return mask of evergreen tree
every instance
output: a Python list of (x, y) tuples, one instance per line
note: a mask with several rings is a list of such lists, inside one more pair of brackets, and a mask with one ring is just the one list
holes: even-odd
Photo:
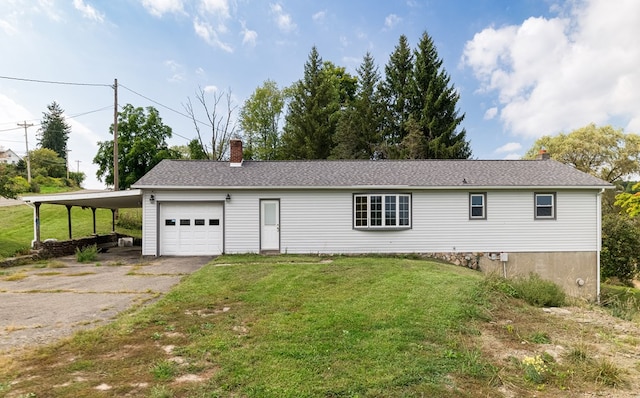
[(456, 106), (459, 96), (454, 87), (450, 83), (450, 77), (442, 67), (442, 60), (438, 58), (437, 50), (430, 36), (425, 31), (414, 54), (415, 58), (412, 78), (410, 88), (411, 92), (410, 113), (427, 141), (422, 154), (415, 154), (418, 158), (433, 159), (465, 159), (471, 156), (469, 144), (466, 140), (466, 129), (457, 130), (465, 115), (459, 115)]
[(48, 112), (43, 112), (43, 118), (41, 122), (41, 127), (38, 131), (38, 146), (41, 148), (47, 148), (56, 152), (60, 158), (67, 159), (67, 143), (71, 129), (70, 125), (66, 122), (63, 115), (64, 111), (56, 101), (47, 106)]
[(413, 70), (413, 57), (406, 36), (401, 35), (398, 44), (395, 48), (385, 68), (385, 79), (381, 87), (381, 92), (385, 102), (386, 106), (384, 121), (383, 141), (380, 149), (382, 157), (389, 158), (400, 158), (399, 145), (407, 134), (407, 128), (406, 124), (409, 118), (410, 111), (411, 91), (410, 93)]
[(338, 87), (334, 84), (335, 80), (323, 70), (323, 63), (315, 45), (311, 51), (304, 68), (304, 77), (293, 85), (291, 89), (291, 95), (288, 112), (285, 119), (284, 131), (282, 137), (282, 159), (327, 159), (333, 147), (333, 136), (335, 132), (337, 120), (337, 113), (340, 109), (340, 97)]
[(371, 54), (367, 53), (358, 69), (358, 82), (354, 100), (348, 102), (340, 117), (335, 137), (336, 144), (330, 157), (340, 159), (372, 159), (376, 157), (376, 150), (381, 138), (381, 113), (382, 109), (378, 89), (380, 81), (380, 76)]

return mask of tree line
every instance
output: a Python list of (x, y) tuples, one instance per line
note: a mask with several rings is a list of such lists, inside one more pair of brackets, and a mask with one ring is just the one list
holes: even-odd
[[(314, 45), (304, 66), (303, 77), (287, 88), (279, 89), (274, 81), (267, 80), (246, 100), (240, 112), (239, 123), (244, 136), (247, 157), (256, 160), (291, 159), (466, 159), (472, 155), (465, 129), (460, 127), (465, 115), (456, 107), (459, 95), (443, 67), (432, 38), (425, 31), (414, 51), (410, 49), (406, 36), (402, 35), (384, 68), (384, 77), (379, 71), (371, 54), (367, 52), (354, 77), (343, 68), (323, 59)], [(282, 130), (279, 121), (286, 105), (286, 113)]]

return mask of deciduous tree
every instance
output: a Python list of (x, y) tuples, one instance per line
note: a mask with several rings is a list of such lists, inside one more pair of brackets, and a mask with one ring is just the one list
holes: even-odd
[(43, 118), (41, 122), (41, 126), (38, 132), (38, 146), (41, 148), (47, 148), (56, 152), (60, 158), (67, 159), (67, 143), (71, 129), (70, 125), (65, 120), (64, 115), (64, 111), (56, 101), (47, 106), (48, 111), (43, 113)]
[(273, 160), (278, 158), (280, 130), (279, 128), (282, 111), (284, 107), (285, 99), (283, 91), (278, 88), (277, 83), (271, 80), (266, 80), (262, 86), (256, 88), (254, 92), (244, 103), (239, 115), (239, 123), (245, 138), (245, 157), (257, 160)]
[(545, 149), (552, 159), (571, 165), (580, 170), (612, 183), (617, 183), (623, 178), (640, 172), (640, 136), (630, 133), (624, 133), (622, 129), (615, 129), (609, 125), (600, 127), (592, 123), (584, 127), (575, 130), (567, 134), (563, 133), (553, 136), (543, 136), (537, 140), (525, 155), (525, 158), (534, 159), (540, 149)]
[[(119, 188), (125, 190), (163, 159), (176, 159), (181, 157), (179, 152), (169, 148), (167, 141), (172, 135), (172, 129), (168, 126), (164, 125), (158, 111), (152, 107), (142, 108), (127, 104), (118, 114), (118, 153), (119, 175)], [(99, 148), (93, 162), (98, 165), (97, 178), (109, 185), (114, 185), (113, 160), (113, 140), (98, 142)], [(113, 135), (113, 125), (111, 125), (109, 134)]]
[[(212, 104), (208, 103), (205, 90), (200, 87), (195, 96), (205, 113), (208, 123), (204, 123), (199, 120), (190, 98), (184, 106), (188, 114), (192, 119), (197, 136), (196, 142), (191, 141), (189, 145), (192, 155), (198, 159), (202, 159), (202, 154), (206, 155), (205, 159), (209, 159), (219, 161), (224, 159), (228, 152), (229, 141), (236, 133), (236, 123), (233, 114), (238, 107), (233, 103), (231, 90), (224, 92), (220, 92), (214, 91), (212, 95)], [(211, 140), (208, 141), (204, 138), (200, 128), (203, 124), (211, 129)], [(221, 109), (223, 98), (225, 102), (226, 107)], [(199, 143), (200, 148), (197, 147)]]
[(53, 150), (48, 148), (40, 148), (30, 152), (30, 161), (33, 175), (41, 175), (46, 177), (61, 178), (66, 177), (66, 166), (67, 168), (66, 160)]

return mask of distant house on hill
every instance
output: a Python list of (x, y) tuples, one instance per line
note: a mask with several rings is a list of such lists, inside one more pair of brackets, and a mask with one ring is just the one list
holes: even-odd
[(17, 154), (10, 149), (6, 149), (0, 148), (0, 163), (11, 164), (16, 164), (22, 159)]

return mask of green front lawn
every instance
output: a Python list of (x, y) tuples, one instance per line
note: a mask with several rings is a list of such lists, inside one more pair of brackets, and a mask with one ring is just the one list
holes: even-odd
[[(189, 277), (156, 304), (132, 316), (124, 316), (111, 326), (79, 334), (70, 341), (44, 349), (0, 372), (0, 382), (19, 381), (10, 388), (12, 392), (23, 394), (53, 388), (56, 397), (93, 397), (97, 393), (94, 387), (103, 383), (111, 387), (109, 396), (224, 397), (297, 397), (470, 396), (455, 383), (457, 378), (476, 380), (481, 390), (488, 387), (495, 372), (476, 348), (464, 342), (479, 332), (470, 326), (483, 306), (475, 299), (481, 274), (466, 269), (427, 261), (393, 258), (289, 256), (263, 257), (246, 255), (220, 258)], [(186, 375), (197, 382), (179, 382)]]

